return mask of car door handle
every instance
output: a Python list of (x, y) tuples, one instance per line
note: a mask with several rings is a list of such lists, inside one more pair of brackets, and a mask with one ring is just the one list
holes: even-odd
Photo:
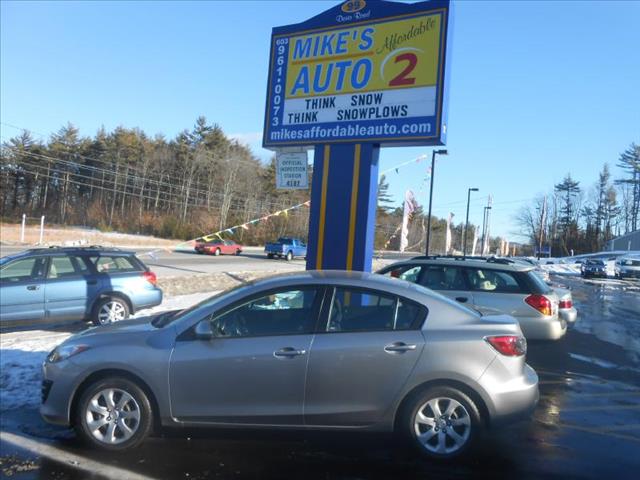
[(456, 301), (463, 303), (466, 303), (468, 301), (468, 297), (455, 297)]
[(26, 287), (28, 289), (26, 290), (34, 291), (39, 290), (40, 286), (38, 285), (30, 285)]
[(392, 354), (399, 353), (403, 353), (409, 351), (416, 350), (417, 345), (413, 344), (406, 344), (403, 342), (396, 342), (391, 344), (384, 347), (385, 352)]
[(307, 352), (303, 349), (297, 349), (290, 347), (286, 347), (278, 350), (274, 351), (273, 355), (277, 358), (292, 358), (298, 356), (305, 355)]

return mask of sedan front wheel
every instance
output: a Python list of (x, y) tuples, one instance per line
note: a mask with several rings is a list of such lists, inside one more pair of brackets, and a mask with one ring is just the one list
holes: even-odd
[(75, 424), (76, 431), (83, 440), (91, 445), (108, 450), (123, 450), (137, 446), (145, 439), (151, 430), (152, 422), (151, 408), (149, 400), (143, 390), (130, 380), (124, 378), (112, 377), (96, 381), (85, 390), (80, 399), (76, 413)]

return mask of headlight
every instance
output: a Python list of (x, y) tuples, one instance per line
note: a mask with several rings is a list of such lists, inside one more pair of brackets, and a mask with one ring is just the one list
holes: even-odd
[(86, 350), (89, 348), (87, 345), (63, 345), (55, 348), (47, 357), (47, 362), (52, 363), (56, 363), (65, 360)]

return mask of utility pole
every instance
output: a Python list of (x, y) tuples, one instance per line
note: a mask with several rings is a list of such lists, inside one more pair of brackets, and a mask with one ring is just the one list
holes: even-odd
[(448, 154), (447, 150), (443, 149), (443, 150), (432, 150), (431, 171), (429, 200), (428, 217), (428, 221), (426, 237), (426, 255), (429, 256), (430, 242), (431, 224), (432, 200), (434, 183), (435, 169), (435, 158), (436, 154), (444, 155)]
[[(490, 215), (492, 207), (492, 195), (489, 195), (488, 204), (485, 208), (486, 208), (486, 227), (484, 247), (486, 249), (490, 249)], [(481, 255), (485, 255), (485, 251), (483, 251)]]
[(547, 198), (545, 195), (541, 211), (539, 231), (538, 248), (538, 253), (537, 258), (540, 260), (543, 241), (544, 225), (545, 221), (546, 209)]
[(467, 237), (469, 218), (470, 198), (470, 194), (473, 190), (473, 192), (478, 192), (479, 190), (478, 188), (472, 187), (473, 188), (468, 188), (468, 194), (466, 214), (466, 218), (464, 231), (463, 238), (463, 257), (466, 257)]
[(480, 255), (483, 256), (485, 251), (486, 229), (486, 225), (488, 217), (488, 212), (491, 208), (490, 204), (488, 204), (488, 205), (484, 207), (483, 218), (482, 234)]

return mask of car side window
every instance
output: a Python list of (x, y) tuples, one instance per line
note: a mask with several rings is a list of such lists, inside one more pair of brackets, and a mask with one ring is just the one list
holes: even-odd
[(115, 256), (104, 256), (95, 256), (89, 257), (91, 262), (92, 262), (99, 273), (120, 272), (134, 271), (138, 270), (127, 257)]
[(375, 291), (338, 287), (334, 291), (326, 328), (326, 332), (354, 332), (404, 330), (415, 328), (417, 323), (425, 317), (426, 313), (424, 308), (414, 303), (395, 296)]
[(468, 288), (465, 282), (464, 276), (461, 268), (456, 266), (440, 265), (433, 265), (425, 267), (420, 283), (427, 288), (434, 290), (467, 290)]
[(318, 293), (315, 287), (294, 289), (276, 290), (238, 306), (227, 312), (217, 316), (214, 314), (211, 320), (212, 329), (215, 337), (248, 337), (305, 334), (313, 332), (315, 325), (314, 304)]
[(471, 268), (467, 270), (472, 290), (479, 291), (501, 293), (523, 293), (522, 288), (512, 272), (502, 271), (487, 269), (481, 269)]
[(86, 257), (80, 256), (74, 256), (73, 258), (75, 262), (76, 269), (83, 274), (88, 272), (89, 268), (88, 266)]
[(46, 263), (46, 259), (42, 257), (32, 257), (30, 258), (22, 259), (11, 262), (4, 266), (0, 271), (0, 280), (3, 283), (9, 283), (41, 279), (44, 275), (44, 270)]
[(48, 279), (52, 279), (70, 277), (77, 275), (79, 273), (76, 269), (72, 260), (70, 256), (55, 256), (50, 258), (49, 268), (47, 276)]

